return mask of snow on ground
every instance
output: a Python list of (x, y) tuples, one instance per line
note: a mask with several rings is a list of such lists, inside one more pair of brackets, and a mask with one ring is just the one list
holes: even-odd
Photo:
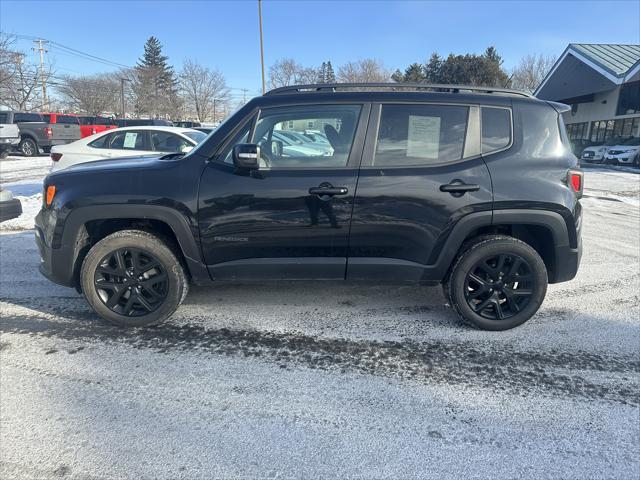
[[(272, 284), (195, 287), (170, 320), (155, 328), (124, 330), (104, 325), (75, 290), (52, 284), (38, 272), (39, 255), (31, 232), (3, 231), (0, 241), (0, 478), (338, 478), (617, 478), (640, 478), (639, 390), (640, 290), (640, 209), (637, 205), (640, 175), (615, 169), (598, 168), (585, 170), (584, 253), (578, 276), (570, 282), (550, 286), (540, 311), (525, 325), (507, 332), (484, 332), (465, 327), (447, 305), (439, 287), (350, 285), (337, 282), (280, 282)], [(9, 184), (14, 192), (34, 199), (41, 187), (26, 159), (23, 180), (15, 167)], [(23, 223), (31, 222), (31, 207)]]
[(0, 161), (0, 187), (11, 191), (14, 197), (21, 201), (23, 212), (20, 217), (0, 223), (0, 232), (27, 230), (34, 228), (34, 220), (42, 203), (42, 181), (49, 172), (51, 167), (51, 160), (48, 156), (32, 157), (25, 157), (11, 156)]

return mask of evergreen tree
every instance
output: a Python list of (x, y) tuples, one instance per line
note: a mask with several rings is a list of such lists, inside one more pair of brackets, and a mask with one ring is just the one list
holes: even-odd
[(424, 67), (418, 63), (413, 63), (406, 69), (404, 73), (403, 73), (398, 70), (392, 75), (392, 79), (397, 82), (404, 83), (402, 82), (411, 83), (423, 83), (426, 79), (424, 71)]
[(317, 83), (322, 84), (322, 83), (326, 83), (326, 71), (327, 67), (326, 66), (326, 62), (323, 62), (319, 70), (318, 71)]
[(330, 60), (326, 62), (325, 83), (336, 83), (336, 77)]
[(156, 37), (152, 36), (145, 43), (143, 56), (139, 60), (135, 68), (135, 81), (133, 87), (136, 98), (136, 110), (154, 116), (175, 116), (179, 107), (177, 80), (173, 67), (168, 62), (168, 57), (163, 55), (160, 41)]

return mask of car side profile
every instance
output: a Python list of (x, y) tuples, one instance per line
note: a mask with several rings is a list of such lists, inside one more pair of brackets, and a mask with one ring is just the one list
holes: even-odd
[(127, 158), (174, 153), (187, 153), (206, 137), (205, 133), (186, 128), (158, 126), (141, 126), (110, 129), (66, 145), (56, 146), (51, 149), (52, 171), (63, 169), (76, 164), (114, 158)]
[[(568, 107), (511, 90), (441, 85), (381, 84), (325, 84), (279, 88), (248, 102), (188, 154), (95, 162), (73, 166), (45, 178), (43, 206), (36, 219), (36, 239), (41, 255), (40, 271), (54, 282), (79, 289), (99, 316), (120, 326), (142, 326), (166, 320), (186, 297), (189, 284), (291, 280), (357, 281), (379, 283), (442, 284), (449, 304), (469, 325), (490, 330), (504, 330), (520, 325), (534, 315), (544, 300), (547, 284), (572, 280), (580, 264), (583, 175), (569, 146), (561, 115)], [(294, 131), (303, 134), (312, 127), (330, 142), (330, 152), (284, 152), (281, 132)]]

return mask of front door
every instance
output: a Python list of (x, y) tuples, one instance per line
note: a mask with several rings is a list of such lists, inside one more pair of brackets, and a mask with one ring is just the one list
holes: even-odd
[[(204, 257), (213, 279), (272, 279), (289, 278), (344, 279), (350, 222), (368, 113), (368, 105), (300, 105), (263, 109), (258, 116), (239, 129), (208, 165), (201, 178), (199, 200), (199, 224)], [(233, 166), (231, 150), (237, 143), (258, 143), (261, 148), (260, 169), (251, 173), (239, 171)], [(327, 143), (314, 142), (311, 133), (327, 138)]]
[(385, 104), (373, 105), (352, 221), (347, 278), (357, 280), (377, 278), (391, 280), (428, 281), (448, 233), (457, 220), (474, 211), (492, 210), (492, 189), (488, 170), (480, 154), (479, 121), (479, 107), (461, 105), (413, 104)]

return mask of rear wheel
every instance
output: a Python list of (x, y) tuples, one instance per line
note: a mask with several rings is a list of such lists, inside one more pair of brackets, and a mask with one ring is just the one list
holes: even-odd
[(536, 251), (526, 243), (512, 237), (496, 235), (481, 237), (467, 245), (455, 262), (445, 282), (445, 291), (452, 307), (468, 323), (481, 329), (494, 330), (506, 330), (522, 324), (536, 313), (545, 297), (548, 282), (545, 264)]
[(97, 314), (106, 320), (119, 326), (130, 327), (150, 325), (166, 319), (175, 311), (186, 295), (188, 287), (185, 272), (173, 251), (159, 238), (146, 232), (135, 230), (125, 230), (109, 235), (94, 245), (84, 259), (81, 270), (81, 286), (87, 300)]
[(20, 141), (19, 145), (19, 149), (23, 155), (29, 157), (38, 155), (38, 148), (37, 144), (33, 139), (29, 138), (25, 138)]

